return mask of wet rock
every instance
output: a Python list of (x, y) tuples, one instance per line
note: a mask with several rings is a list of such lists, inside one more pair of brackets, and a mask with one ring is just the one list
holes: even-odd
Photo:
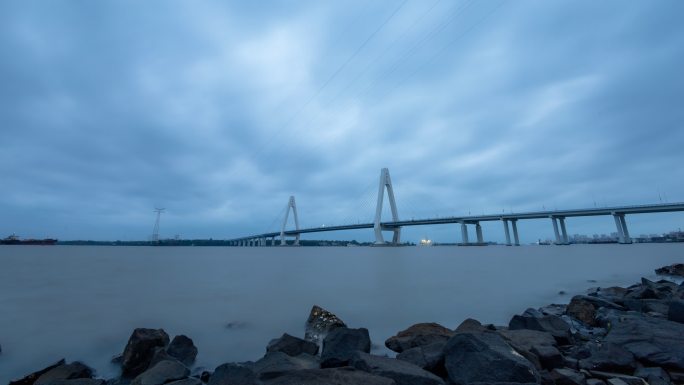
[(308, 369), (319, 369), (319, 362), (314, 356), (307, 354), (301, 354), (295, 357), (289, 355), (283, 352), (271, 352), (266, 354), (263, 358), (251, 365), (251, 369), (257, 374), (258, 378), (262, 380), (267, 379), (274, 378), (289, 371)]
[(558, 368), (551, 371), (550, 376), (556, 385), (585, 385), (585, 375), (578, 371), (570, 369), (564, 368)]
[(536, 383), (540, 381), (540, 377), (533, 364), (517, 353), (500, 335), (493, 332), (477, 332), (475, 333), (457, 333), (448, 341), (444, 349), (445, 359), (445, 366), (449, 380), (456, 384), (461, 385), (469, 384), (473, 382), (518, 382), (522, 383), (531, 382)]
[(560, 316), (566, 313), (567, 305), (557, 304), (551, 304), (540, 308), (539, 311), (542, 315), (553, 315)]
[(354, 329), (343, 327), (339, 327), (330, 332), (323, 341), (323, 347), (321, 357), (321, 368), (327, 368), (345, 366), (347, 365), (355, 352), (360, 351), (366, 353), (370, 353), (370, 339), (368, 330), (364, 328)]
[(280, 338), (270, 341), (267, 347), (267, 352), (282, 352), (291, 356), (297, 356), (303, 353), (315, 355), (319, 352), (319, 346), (312, 342), (292, 336), (286, 333), (284, 333)]
[(315, 343), (321, 347), (322, 342), (330, 331), (340, 327), (346, 327), (346, 324), (338, 317), (334, 314), (316, 305), (314, 305), (306, 322), (305, 340)]
[(165, 360), (158, 363), (133, 379), (130, 385), (162, 385), (171, 382), (187, 378), (191, 372), (184, 365), (176, 361)]
[[(448, 329), (444, 328), (444, 336), (447, 337), (445, 341), (447, 341), (454, 333), (454, 332), (458, 333), (463, 332), (478, 332), (485, 331), (488, 327), (483, 326), (480, 322), (474, 319), (468, 318), (461, 323), (453, 332)], [(442, 325), (434, 324), (436, 325), (440, 326)]]
[(613, 343), (622, 347), (629, 351), (642, 363), (646, 365), (663, 367), (678, 370), (684, 370), (684, 328), (684, 324), (658, 318), (650, 317), (640, 313), (628, 312), (621, 312), (602, 308), (597, 315), (597, 319), (610, 330), (605, 338), (605, 342)]
[(569, 344), (572, 339), (570, 333), (570, 325), (557, 316), (551, 315), (546, 316), (533, 309), (528, 309), (521, 315), (516, 315), (509, 321), (509, 330), (521, 330), (519, 329), (535, 330), (550, 333), (556, 340), (560, 344)]
[(634, 376), (642, 378), (646, 380), (649, 385), (666, 385), (670, 384), (670, 377), (666, 371), (659, 367), (642, 367), (635, 370)]
[(133, 331), (124, 350), (122, 364), (122, 376), (129, 378), (135, 377), (143, 372), (148, 368), (157, 347), (166, 347), (169, 343), (169, 337), (163, 329), (156, 329), (138, 328)]
[(101, 379), (83, 378), (79, 378), (77, 379), (61, 379), (52, 381), (48, 384), (53, 385), (104, 385), (105, 381)]
[(65, 360), (61, 358), (61, 360), (42, 369), (32, 373), (26, 376), (21, 379), (9, 382), (9, 385), (33, 385), (40, 376), (57, 367), (65, 364)]
[(74, 362), (70, 364), (62, 364), (51, 369), (38, 377), (34, 384), (37, 385), (48, 385), (57, 380), (64, 380), (88, 378), (92, 378), (93, 374), (93, 370), (87, 366), (79, 362)]
[(669, 305), (669, 301), (662, 300), (656, 299), (625, 299), (624, 302), (625, 307), (629, 310), (638, 311), (644, 313), (654, 312), (660, 314), (667, 315)]
[(419, 367), (408, 362), (391, 358), (376, 356), (365, 353), (357, 352), (351, 361), (350, 366), (379, 376), (393, 379), (397, 385), (443, 385), (444, 381), (435, 375)]
[[(435, 342), (446, 342), (455, 332), (437, 323), (418, 323), (398, 333), (394, 336), (389, 338), (385, 341), (385, 346), (394, 351), (400, 353), (404, 350), (419, 346), (423, 346), (431, 344)], [(471, 320), (477, 323), (480, 328), (482, 328), (481, 324), (477, 321)], [(468, 322), (467, 319), (464, 323)]]
[(582, 296), (574, 296), (571, 300), (567, 308), (566, 314), (588, 325), (593, 326), (596, 324), (594, 319), (596, 311), (596, 307), (591, 303), (583, 299)]
[(579, 367), (582, 369), (603, 371), (610, 372), (627, 373), (632, 374), (636, 366), (634, 355), (626, 349), (616, 344), (604, 342), (600, 344), (589, 344), (590, 356), (579, 361)]
[(170, 356), (175, 358), (182, 363), (187, 366), (189, 366), (193, 364), (197, 356), (198, 350), (194, 344), (192, 339), (184, 335), (178, 335), (172, 340), (167, 349), (167, 352)]
[(499, 332), (510, 345), (519, 353), (533, 363), (538, 370), (543, 368), (547, 369), (551, 369), (563, 366), (564, 362), (561, 353), (556, 347), (556, 341), (550, 333), (533, 330), (528, 330), (523, 329), (519, 330), (503, 330)]
[(591, 378), (586, 380), (586, 385), (606, 385), (604, 381), (603, 381), (599, 379)]
[(352, 368), (337, 368), (333, 369), (314, 369), (289, 372), (272, 380), (263, 382), (266, 385), (361, 385), (396, 385), (395, 381), (389, 378), (382, 377)]
[(165, 348), (161, 347), (157, 347), (156, 349), (155, 347), (154, 353), (150, 362), (148, 366), (150, 368), (162, 361), (168, 360), (180, 362), (174, 357), (170, 356), (167, 352)]
[(257, 375), (249, 368), (245, 366), (232, 363), (228, 363), (218, 366), (208, 381), (207, 385), (257, 385)]
[(642, 378), (623, 374), (595, 371), (590, 371), (591, 375), (602, 379), (609, 385), (613, 384), (618, 385), (625, 385), (623, 384), (632, 385), (647, 385)]
[(596, 297), (604, 299), (614, 303), (620, 304), (625, 295), (627, 294), (628, 290), (625, 288), (614, 286), (615, 287), (601, 288), (596, 288), (588, 292), (588, 296), (592, 297)]
[(664, 275), (679, 276), (684, 277), (684, 264), (680, 263), (676, 263), (671, 265), (662, 267), (661, 268), (655, 269), (655, 273), (659, 275)]
[(441, 377), (446, 377), (446, 371), (444, 367), (444, 348), (447, 342), (436, 342), (429, 345), (416, 347), (405, 350), (397, 355), (396, 359), (408, 362), (418, 366)]
[(684, 301), (680, 300), (675, 300), (670, 302), (667, 313), (668, 320), (680, 323), (684, 323)]
[(189, 378), (184, 379), (167, 383), (167, 385), (202, 385), (202, 381), (199, 379), (193, 377), (189, 377)]

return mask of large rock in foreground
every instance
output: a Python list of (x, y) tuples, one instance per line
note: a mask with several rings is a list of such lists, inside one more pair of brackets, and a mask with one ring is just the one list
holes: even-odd
[(347, 325), (338, 317), (334, 314), (316, 305), (314, 305), (306, 322), (305, 336), (305, 340), (313, 342), (320, 346), (322, 342), (330, 331), (340, 327), (346, 327)]
[(391, 358), (376, 356), (360, 352), (355, 354), (351, 362), (350, 366), (376, 375), (393, 379), (397, 385), (443, 385), (444, 381), (435, 375), (419, 367), (408, 362)]
[(336, 368), (334, 369), (317, 369), (293, 371), (269, 381), (263, 383), (267, 385), (397, 385), (393, 379), (378, 376), (351, 368)]
[(633, 354), (642, 364), (684, 371), (684, 324), (679, 323), (634, 312), (622, 312), (606, 309), (600, 309), (597, 315), (597, 319), (610, 330), (606, 337), (605, 341), (622, 347)]
[(217, 367), (212, 375), (207, 385), (257, 385), (257, 375), (248, 367), (232, 363), (226, 363)]
[(657, 269), (655, 269), (656, 274), (661, 275), (665, 275), (680, 276), (684, 277), (684, 264), (680, 263), (676, 263), (671, 265), (662, 267)]
[(339, 367), (348, 365), (354, 353), (359, 352), (370, 353), (370, 339), (368, 331), (366, 328), (353, 329), (341, 327), (334, 330), (328, 334), (323, 342), (323, 347), (321, 357), (321, 368)]
[(165, 348), (169, 343), (169, 335), (162, 329), (155, 329), (139, 328), (134, 330), (124, 350), (122, 361), (122, 376), (128, 378), (133, 378), (145, 371), (149, 366), (152, 359), (155, 353), (155, 348), (160, 347)]
[(556, 340), (560, 344), (567, 344), (571, 342), (570, 325), (567, 324), (561, 317), (553, 315), (543, 315), (535, 309), (528, 309), (521, 315), (516, 315), (509, 321), (509, 330), (521, 330), (519, 329), (535, 330), (550, 333)]
[(133, 380), (130, 385), (162, 385), (174, 381), (183, 379), (189, 376), (190, 372), (186, 367), (179, 362), (175, 361), (166, 360), (158, 363), (153, 367), (142, 373)]
[(188, 366), (192, 365), (194, 362), (198, 353), (198, 349), (194, 344), (192, 339), (184, 335), (178, 335), (172, 340), (167, 349), (167, 353), (185, 365)]
[(460, 333), (453, 336), (447, 343), (444, 350), (445, 358), (445, 367), (450, 381), (458, 385), (465, 385), (476, 382), (487, 382), (491, 383), (500, 382), (535, 383), (540, 382), (540, 377), (533, 364), (515, 351), (501, 336), (493, 332), (477, 332), (475, 333)]
[(259, 379), (263, 380), (277, 377), (290, 371), (309, 369), (318, 369), (320, 364), (314, 356), (307, 354), (301, 354), (295, 357), (289, 355), (283, 352), (269, 352), (264, 357), (253, 364), (250, 367), (257, 375)]
[(59, 380), (86, 379), (91, 379), (93, 375), (93, 370), (87, 366), (79, 362), (74, 362), (72, 363), (59, 365), (40, 375), (35, 382), (34, 385), (49, 385), (53, 382)]
[(284, 333), (281, 337), (270, 341), (267, 347), (267, 352), (282, 352), (291, 356), (297, 356), (303, 353), (312, 355), (316, 355), (319, 349), (318, 345), (312, 342), (292, 336), (286, 333)]
[(42, 369), (32, 373), (26, 376), (21, 379), (9, 382), (9, 385), (31, 385), (35, 383), (35, 382), (40, 376), (57, 367), (65, 364), (65, 360), (61, 358), (61, 360)]
[(446, 342), (454, 333), (454, 331), (436, 323), (417, 323), (389, 338), (385, 341), (385, 345), (392, 350), (399, 353), (411, 348), (429, 345), (436, 342)]

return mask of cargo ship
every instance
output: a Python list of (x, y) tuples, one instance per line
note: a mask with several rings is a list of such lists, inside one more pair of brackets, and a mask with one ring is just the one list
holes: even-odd
[(23, 240), (14, 234), (13, 234), (3, 239), (0, 239), (0, 245), (52, 245), (56, 244), (58, 240), (50, 238), (42, 239), (25, 239)]

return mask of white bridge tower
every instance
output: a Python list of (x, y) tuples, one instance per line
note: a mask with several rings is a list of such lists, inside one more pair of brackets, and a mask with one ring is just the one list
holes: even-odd
[[(282, 224), (280, 236), (280, 245), (282, 246), (286, 245), (285, 234), (285, 227), (286, 227), (290, 211), (292, 209), (294, 218), (295, 226), (295, 230), (299, 230), (299, 225), (296, 205), (294, 196), (290, 196), (287, 208), (284, 219)], [(298, 232), (295, 236), (294, 246), (299, 246), (300, 235)]]
[(374, 221), (374, 229), (376, 241), (375, 242), (376, 245), (383, 245), (385, 242), (382, 233), (383, 230), (393, 231), (393, 235), (392, 244), (398, 244), (400, 241), (400, 233), (401, 229), (398, 227), (384, 228), (381, 223), (381, 219), (385, 189), (387, 189), (388, 198), (392, 215), (392, 221), (398, 221), (399, 219), (392, 185), (388, 168), (382, 168), (380, 175), (378, 194), (375, 218)]

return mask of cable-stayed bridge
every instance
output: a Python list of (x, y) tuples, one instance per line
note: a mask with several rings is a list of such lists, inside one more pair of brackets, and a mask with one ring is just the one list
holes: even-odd
[[(227, 240), (234, 246), (265, 246), (278, 244), (276, 238), (279, 237), (280, 245), (287, 245), (286, 237), (295, 237), (293, 244), (298, 246), (301, 234), (362, 229), (374, 229), (376, 245), (399, 245), (401, 229), (408, 226), (415, 226), (449, 224), (460, 224), (461, 228), (462, 244), (471, 245), (485, 245), (480, 222), (500, 221), (503, 225), (503, 229), (507, 245), (520, 246), (517, 221), (533, 219), (551, 219), (557, 246), (569, 244), (565, 219), (569, 217), (613, 216), (616, 226), (619, 243), (628, 244), (632, 242), (625, 219), (626, 215), (650, 213), (679, 212), (684, 210), (684, 203), (652, 204), (564, 210), (548, 210), (528, 212), (481, 215), (455, 216), (435, 218), (399, 220), (393, 188), (388, 169), (383, 167), (380, 176), (374, 222), (341, 225), (300, 228), (295, 199), (290, 196), (280, 231), (257, 234)], [(392, 217), (390, 221), (381, 221), (385, 192), (386, 190)], [(295, 228), (287, 231), (286, 227), (290, 212), (293, 213)], [(476, 242), (470, 242), (468, 224), (475, 227)], [(392, 241), (385, 242), (382, 231), (392, 231)]]

